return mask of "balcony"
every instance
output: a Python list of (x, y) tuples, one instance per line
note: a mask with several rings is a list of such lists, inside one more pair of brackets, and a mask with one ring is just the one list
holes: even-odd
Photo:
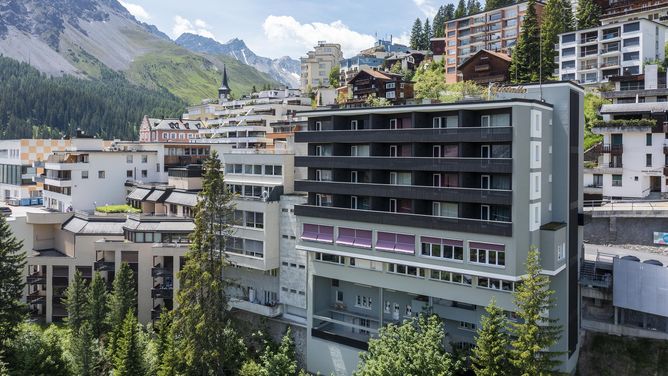
[(115, 262), (111, 261), (106, 261), (103, 259), (101, 260), (95, 261), (93, 267), (95, 271), (114, 271), (115, 269)]
[(512, 201), (512, 190), (497, 190), (473, 188), (451, 187), (440, 187), (409, 185), (399, 185), (343, 182), (299, 180), (295, 182), (295, 191), (326, 193), (331, 194), (348, 194), (352, 192), (356, 195), (365, 196), (407, 198), (421, 200), (500, 204), (509, 205)]
[(162, 267), (159, 265), (155, 266), (151, 269), (151, 274), (153, 278), (164, 277), (172, 277), (173, 273), (171, 269), (166, 268)]
[(512, 236), (512, 222), (503, 222), (477, 219), (442, 217), (418, 214), (377, 211), (307, 205), (297, 205), (295, 208), (295, 215), (306, 217), (315, 217), (354, 222), (379, 223), (386, 225), (404, 226), (422, 228), (428, 228), (433, 229), (505, 236)]
[(276, 303), (272, 305), (261, 304), (248, 301), (248, 300), (236, 298), (231, 298), (229, 302), (230, 309), (231, 308), (237, 309), (253, 313), (266, 317), (277, 317), (282, 315), (283, 311), (283, 306)]
[[(346, 312), (345, 307), (334, 307), (331, 309), (315, 312), (313, 316), (313, 327), (311, 330), (311, 336), (366, 351), (368, 348), (368, 338), (377, 336), (379, 329), (379, 320), (375, 317), (347, 311)], [(362, 321), (366, 322), (369, 325), (359, 325)]]
[(590, 185), (584, 187), (583, 192), (585, 194), (601, 194), (603, 193), (603, 189), (602, 186), (598, 185)]
[(604, 154), (621, 155), (623, 152), (623, 145), (600, 144), (599, 144), (598, 144), (594, 147), (593, 151), (598, 154)]
[(501, 173), (512, 173), (512, 159), (508, 158), (443, 158), (421, 157), (360, 157), (338, 156), (300, 156), (295, 158), (295, 166), (300, 167), (323, 168), (327, 169), (344, 168), (349, 168), (353, 166), (360, 169), (397, 170), (428, 171), (459, 172), (478, 172)]
[[(607, 121), (599, 120), (595, 121), (592, 126), (592, 132), (598, 134), (602, 133), (631, 132), (637, 132), (648, 133), (652, 131), (652, 129), (656, 127), (657, 123), (656, 119), (617, 119)], [(612, 145), (620, 147), (623, 145)]]
[(46, 284), (46, 275), (39, 273), (34, 273), (26, 277), (26, 283), (29, 285), (42, 285)]
[(173, 286), (170, 284), (156, 284), (151, 290), (151, 298), (172, 299), (173, 297)]
[(295, 134), (295, 142), (351, 142), (371, 142), (388, 143), (400, 141), (405, 142), (436, 142), (440, 141), (455, 142), (480, 142), (484, 141), (497, 142), (512, 142), (513, 127), (478, 127), (436, 128), (423, 128), (383, 129), (343, 130), (299, 132)]
[(36, 291), (31, 293), (27, 295), (26, 300), (26, 302), (30, 305), (42, 305), (46, 303), (46, 291), (42, 290), (38, 291)]

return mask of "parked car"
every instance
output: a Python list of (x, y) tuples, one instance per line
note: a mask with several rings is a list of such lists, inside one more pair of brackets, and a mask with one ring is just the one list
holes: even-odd
[(0, 207), (0, 214), (3, 216), (9, 216), (13, 213), (12, 212), (11, 208), (5, 206), (1, 206), (3, 207)]

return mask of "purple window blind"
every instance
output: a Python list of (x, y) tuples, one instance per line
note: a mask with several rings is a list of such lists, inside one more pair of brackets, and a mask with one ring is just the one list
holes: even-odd
[(313, 241), (317, 241), (318, 235), (318, 227), (317, 225), (309, 224), (304, 224), (303, 227), (303, 231), (301, 237), (302, 240)]
[(425, 236), (421, 237), (421, 242), (427, 243), (440, 244), (458, 247), (463, 247), (463, 241), (458, 240), (446, 239), (437, 238), (431, 237), (423, 237)]
[(378, 235), (376, 243), (376, 249), (393, 251), (395, 246), (396, 234), (382, 232), (378, 232)]
[(501, 251), (505, 251), (505, 247), (504, 245), (494, 244), (475, 242), (469, 242), (469, 248), (481, 249), (488, 250)]
[(354, 244), (356, 246), (366, 248), (371, 248), (372, 238), (372, 231), (368, 230), (356, 230), (356, 234)]
[(413, 254), (415, 251), (415, 237), (412, 235), (397, 235), (397, 240), (395, 248), (395, 251), (403, 253), (409, 253)]
[(354, 229), (346, 228), (339, 228), (338, 235), (338, 237), (335, 243), (349, 246), (353, 246), (355, 241), (355, 231)]
[(333, 226), (317, 226), (319, 227), (318, 232), (318, 236), (317, 240), (320, 242), (324, 242), (331, 243), (333, 242)]

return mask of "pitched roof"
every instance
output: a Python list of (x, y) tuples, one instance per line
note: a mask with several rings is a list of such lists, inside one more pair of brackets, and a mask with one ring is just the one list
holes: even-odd
[(202, 124), (200, 121), (193, 121), (177, 119), (171, 119), (149, 118), (148, 123), (151, 130), (192, 130), (196, 131), (204, 126)]
[(123, 229), (122, 227), (124, 222), (117, 220), (88, 220), (74, 216), (63, 225), (62, 229), (76, 234), (85, 235), (98, 235), (102, 234), (111, 235), (123, 235)]
[(464, 66), (469, 64), (471, 62), (479, 55), (485, 53), (495, 57), (502, 60), (509, 62), (513, 61), (512, 60), (510, 56), (506, 54), (493, 51), (484, 49), (478, 51), (463, 62), (458, 66), (458, 69), (460, 69)]
[(351, 82), (355, 80), (360, 74), (365, 73), (366, 73), (376, 78), (384, 80), (392, 80), (397, 77), (401, 77), (402, 75), (389, 72), (382, 72), (375, 70), (364, 68), (363, 68), (347, 82)]

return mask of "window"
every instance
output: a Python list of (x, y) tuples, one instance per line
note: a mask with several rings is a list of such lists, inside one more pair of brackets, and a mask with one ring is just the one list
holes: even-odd
[(462, 321), (460, 321), (459, 328), (465, 330), (475, 331), (476, 329), (476, 325), (477, 324), (468, 322)]
[(392, 157), (397, 157), (398, 155), (398, 146), (396, 145), (390, 145), (389, 150), (389, 156)]
[(647, 133), (646, 136), (646, 146), (652, 146), (652, 135), (651, 133)]
[(485, 115), (481, 116), (481, 127), (490, 127), (491, 124), (490, 120), (491, 120), (489, 115)]
[[(315, 255), (315, 260), (323, 262), (333, 263), (343, 265), (345, 264), (345, 257), (341, 256), (328, 254), (324, 253), (316, 252)], [(332, 282), (334, 286), (334, 279)], [(337, 281), (337, 287), (338, 285), (338, 279)]]
[(317, 131), (321, 131), (322, 129), (322, 122), (320, 121), (316, 121), (314, 124), (314, 130)]
[(561, 69), (574, 69), (575, 67), (575, 60), (570, 60), (568, 61), (563, 61), (561, 67)]
[(131, 170), (126, 170), (126, 177), (131, 178), (133, 177), (133, 171)]
[(463, 241), (428, 237), (421, 237), (421, 256), (443, 258), (445, 259), (463, 261)]
[(532, 110), (531, 113), (531, 119), (532, 123), (531, 132), (531, 137), (538, 138), (542, 137), (542, 112), (536, 110)]
[(569, 47), (571, 48), (566, 48), (562, 49), (561, 57), (562, 56), (574, 56), (575, 54), (575, 47)]
[(626, 47), (637, 46), (640, 44), (639, 39), (639, 37), (635, 37), (633, 38), (624, 39), (623, 42), (623, 46)]
[(129, 163), (133, 163), (133, 155), (127, 155), (126, 158), (126, 162)]
[(141, 177), (143, 178), (147, 178), (148, 176), (147, 170), (141, 170)]
[(467, 285), (472, 285), (472, 276), (456, 273), (447, 272), (445, 271), (431, 270), (429, 276), (430, 279), (439, 281), (444, 282), (460, 284)]
[(396, 83), (394, 82), (389, 82), (385, 84), (385, 88), (388, 89), (394, 89), (396, 87)]
[(565, 259), (565, 255), (566, 251), (565, 243), (562, 243), (557, 246), (557, 259), (560, 261)]
[(148, 161), (148, 156), (146, 155), (141, 155), (141, 163), (147, 163)]
[(623, 26), (623, 31), (624, 33), (631, 32), (639, 31), (640, 26), (639, 22), (633, 22), (635, 23), (631, 23), (624, 25)]
[(358, 171), (351, 171), (351, 176), (350, 181), (353, 183), (357, 183), (358, 181)]
[(454, 218), (458, 217), (458, 207), (459, 209), (458, 203), (444, 202), (432, 202), (432, 216), (447, 217)]
[(421, 268), (399, 264), (387, 263), (387, 270), (389, 273), (400, 274), (421, 278), (425, 278), (425, 270)]
[(397, 211), (397, 200), (395, 199), (389, 199), (389, 212), (393, 212), (396, 213)]
[(338, 229), (338, 237), (336, 240), (336, 244), (341, 245), (364, 248), (371, 248), (372, 238), (372, 231), (368, 230), (362, 230), (342, 227)]
[(358, 197), (356, 196), (351, 196), (350, 207), (352, 209), (358, 209)]
[(652, 155), (651, 153), (647, 153), (646, 156), (646, 167), (652, 167)]
[(339, 290), (336, 290), (336, 302), (339, 303), (343, 303), (343, 292)]
[(245, 227), (257, 228), (260, 229), (264, 228), (263, 215), (263, 213), (259, 212), (254, 212), (249, 211), (245, 212)]
[(315, 197), (315, 206), (331, 207), (333, 203), (333, 198), (331, 194), (316, 194)]
[(88, 171), (86, 170), (82, 170), (81, 173), (81, 178), (84, 179), (88, 179)]
[(303, 224), (303, 229), (301, 237), (300, 236), (301, 240), (312, 241), (327, 243), (333, 243), (333, 226), (328, 226), (313, 224)]
[(100, 179), (104, 179), (106, 175), (104, 170), (100, 170), (99, 172), (98, 170), (98, 178)]
[(483, 220), (489, 220), (490, 218), (490, 206), (488, 205), (481, 205), (480, 208), (480, 219)]
[(478, 277), (477, 286), (483, 288), (497, 290), (501, 291), (510, 292), (514, 291), (515, 284), (511, 281), (497, 279), (484, 277)]
[(397, 129), (397, 127), (398, 119), (394, 118), (393, 118), (389, 120), (389, 125), (390, 129)]
[(505, 266), (505, 246), (500, 245), (472, 242), (469, 245), (469, 262), (497, 266)]
[(371, 310), (372, 308), (372, 297), (369, 297), (361, 295), (356, 295), (355, 307), (360, 308)]
[(623, 61), (626, 61), (639, 60), (639, 52), (637, 51), (635, 52), (629, 52), (623, 53)]
[(316, 181), (332, 181), (332, 171), (330, 170), (321, 170), (319, 169), (315, 171), (315, 177)]
[(415, 235), (407, 235), (383, 232), (377, 232), (377, 239), (375, 247), (376, 250), (387, 251), (410, 254), (415, 254)]

